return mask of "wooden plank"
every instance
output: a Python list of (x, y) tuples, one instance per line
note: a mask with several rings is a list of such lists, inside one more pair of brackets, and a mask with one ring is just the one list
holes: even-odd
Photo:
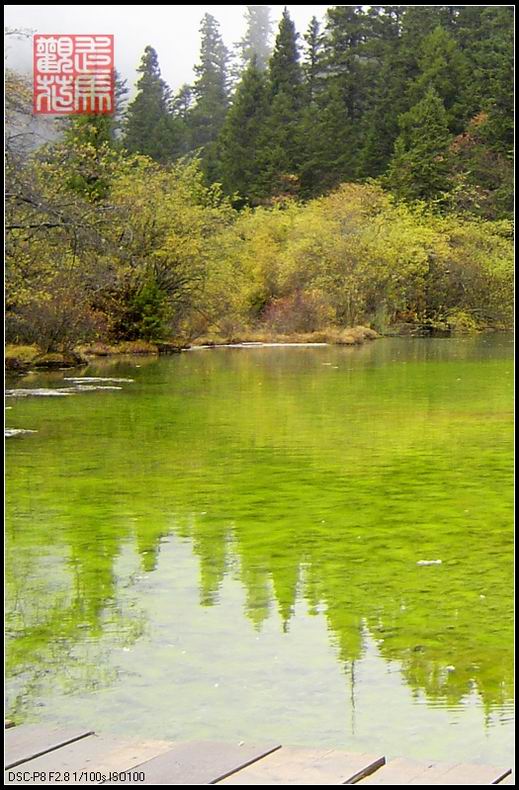
[[(176, 743), (168, 752), (139, 765), (136, 769), (145, 773), (145, 780), (138, 784), (213, 784), (234, 772), (262, 758), (280, 748), (279, 744), (255, 745), (206, 741)], [(126, 784), (122, 782), (107, 782), (107, 784)]]
[(22, 725), (7, 729), (4, 736), (5, 756), (4, 768), (11, 768), (45, 753), (56, 749), (64, 745), (84, 738), (90, 735), (92, 731), (78, 728), (52, 727), (41, 725)]
[(220, 784), (246, 785), (305, 784), (350, 784), (365, 776), (384, 764), (385, 757), (365, 754), (354, 754), (331, 749), (312, 750), (308, 749), (282, 748), (250, 766), (245, 768), (223, 780)]
[(395, 758), (388, 762), (378, 770), (366, 778), (362, 778), (358, 783), (362, 785), (389, 785), (408, 784), (417, 777), (423, 776), (426, 771), (434, 764), (432, 763), (422, 763), (412, 760), (408, 760), (404, 758)]
[(496, 784), (510, 774), (510, 769), (501, 767), (475, 764), (466, 764), (460, 763), (450, 769), (441, 776), (441, 784), (470, 785), (483, 785)]
[[(131, 770), (135, 766), (148, 760), (170, 749), (172, 744), (164, 741), (139, 741), (135, 739), (121, 738), (105, 735), (91, 735), (24, 763), (20, 770), (41, 775), (30, 784), (49, 784), (49, 772), (55, 772), (54, 776), (68, 772), (70, 776), (67, 784), (92, 784), (101, 783), (112, 772), (119, 772)], [(13, 779), (8, 775), (14, 772), (6, 771), (5, 779)], [(11, 785), (19, 782), (10, 780)]]
[(410, 781), (410, 785), (422, 784), (429, 785), (488, 785), (496, 783), (500, 779), (505, 777), (509, 769), (501, 769), (494, 766), (460, 764), (450, 765), (438, 763), (433, 765), (422, 775)]
[(11, 727), (15, 726), (15, 722), (11, 720), (7, 719), (5, 720), (4, 721), (4, 728), (7, 729), (11, 728)]
[(359, 784), (380, 785), (476, 785), (487, 785), (497, 783), (508, 774), (511, 770), (492, 766), (464, 764), (428, 763), (423, 763), (402, 758), (397, 758), (390, 761), (382, 768), (369, 777), (360, 781)]

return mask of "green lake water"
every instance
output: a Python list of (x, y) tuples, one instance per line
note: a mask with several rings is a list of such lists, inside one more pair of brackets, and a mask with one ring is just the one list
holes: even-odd
[[(38, 431), (8, 439), (6, 493), (7, 714), (16, 720), (82, 724), (99, 731), (172, 739), (210, 738), (336, 746), (345, 749), (446, 760), (510, 763), (513, 734), (512, 338), (504, 333), (454, 339), (381, 339), (359, 348), (266, 348), (198, 350), (166, 358), (106, 359), (79, 371), (33, 374), (8, 382), (14, 387), (60, 387), (70, 375), (132, 378), (118, 390), (84, 392), (68, 397), (7, 398), (6, 426)], [(423, 566), (418, 561), (437, 559), (442, 563)]]

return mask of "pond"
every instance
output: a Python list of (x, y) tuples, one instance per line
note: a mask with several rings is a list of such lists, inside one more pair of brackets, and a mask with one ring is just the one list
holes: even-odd
[(121, 389), (85, 389), (67, 397), (8, 397), (7, 427), (36, 431), (7, 439), (7, 710), (15, 720), (82, 724), (99, 731), (172, 739), (209, 738), (319, 745), (421, 758), (510, 764), (513, 735), (512, 337), (505, 333), (448, 339), (381, 339), (361, 347), (215, 349), (190, 351), (172, 357), (99, 360), (79, 371), (28, 374), (11, 385), (24, 388), (73, 386), (72, 376), (132, 379), (105, 384)]

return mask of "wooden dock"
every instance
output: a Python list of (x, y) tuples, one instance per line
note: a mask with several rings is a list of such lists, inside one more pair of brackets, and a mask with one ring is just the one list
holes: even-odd
[(357, 754), (335, 749), (314, 749), (283, 747), (277, 743), (252, 744), (247, 742), (223, 743), (212, 741), (172, 742), (152, 740), (145, 741), (95, 733), (81, 728), (23, 725), (5, 729), (5, 784), (136, 784), (308, 785), (347, 784), (374, 785), (468, 785), (515, 784), (510, 768), (460, 763), (425, 763), (399, 758), (387, 761), (381, 754)]

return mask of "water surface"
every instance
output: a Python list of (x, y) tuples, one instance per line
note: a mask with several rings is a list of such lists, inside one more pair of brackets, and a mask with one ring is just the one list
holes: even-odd
[[(81, 375), (132, 378), (118, 390), (85, 391), (69, 397), (8, 399), (7, 426), (38, 431), (7, 439), (7, 713), (18, 721), (59, 721), (107, 731), (163, 738), (276, 739), (285, 744), (325, 745), (426, 758), (509, 763), (512, 740), (512, 338), (498, 334), (456, 339), (382, 339), (361, 348), (269, 348), (199, 350), (172, 357), (99, 361)], [(63, 387), (70, 371), (17, 378), (18, 387)], [(418, 561), (437, 559), (442, 563), (423, 567)]]

